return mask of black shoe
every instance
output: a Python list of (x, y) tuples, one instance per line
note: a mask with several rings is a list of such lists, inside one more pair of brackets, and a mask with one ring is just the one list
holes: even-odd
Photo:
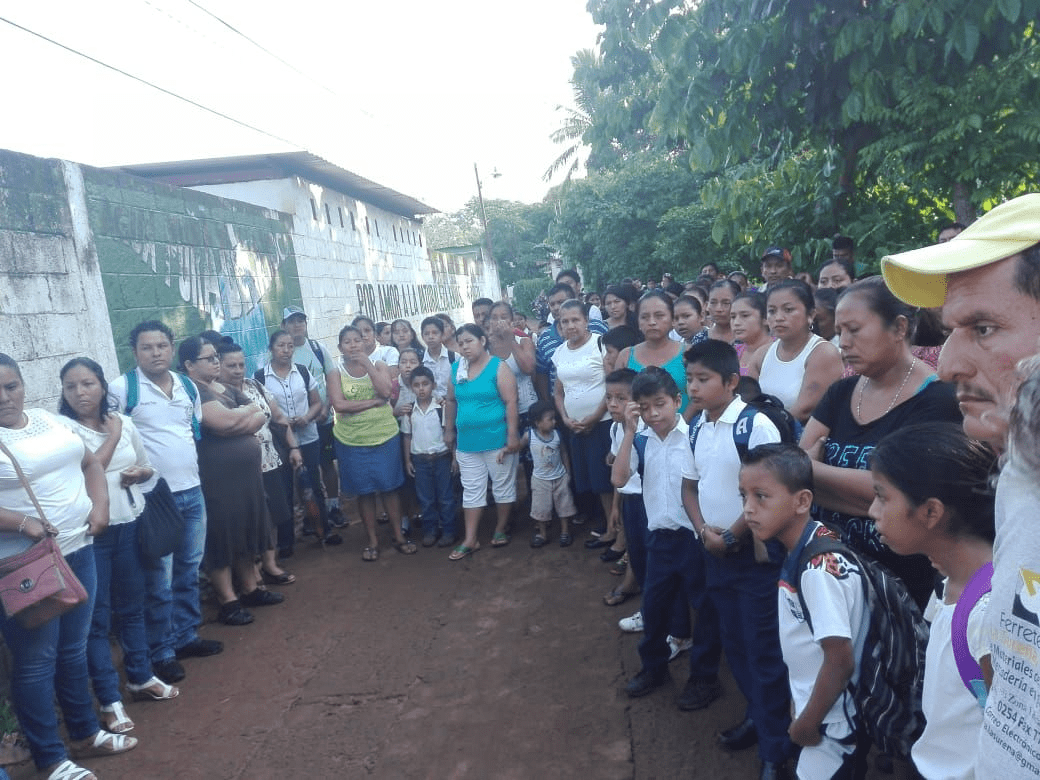
[(340, 511), (339, 507), (335, 507), (328, 511), (329, 524), (336, 528), (341, 528), (347, 525), (347, 521), (346, 520)]
[(423, 535), (422, 540), (422, 546), (426, 548), (432, 547), (436, 544), (437, 540), (437, 536), (436, 532), (430, 532)]
[(341, 545), (343, 541), (341, 536), (337, 533), (329, 532), (331, 533), (326, 534), (323, 540), (323, 544), (331, 546), (336, 546)]
[(183, 666), (176, 660), (172, 658), (165, 660), (153, 663), (152, 668), (154, 675), (167, 684), (173, 684), (179, 682), (185, 678), (186, 674)]
[(778, 763), (763, 761), (760, 770), (759, 780), (790, 780), (791, 776), (785, 763)]
[(654, 690), (670, 681), (670, 675), (666, 667), (662, 671), (655, 673), (646, 670), (642, 670), (628, 682), (625, 689), (627, 694), (630, 698), (640, 697), (648, 694)]
[(443, 534), (437, 542), (437, 548), (443, 548), (455, 546), (458, 541), (458, 536), (454, 534)]
[(239, 602), (242, 606), (254, 607), (274, 605), (282, 603), (285, 599), (283, 594), (270, 591), (260, 588), (255, 588), (252, 592), (240, 595)]
[(223, 649), (223, 644), (216, 640), (198, 638), (176, 650), (176, 659), (182, 659), (196, 657), (207, 657), (221, 653)]
[(677, 702), (678, 709), (685, 711), (694, 711), (706, 708), (713, 702), (720, 697), (722, 693), (721, 684), (717, 678), (708, 679), (696, 678), (689, 678)]
[(746, 749), (757, 743), (758, 739), (757, 730), (753, 721), (749, 718), (736, 725), (719, 733), (718, 739), (720, 746), (728, 750), (737, 751)]
[(609, 547), (614, 541), (613, 539), (605, 540), (601, 537), (588, 539), (584, 542), (585, 549), (599, 549), (605, 547)]
[(254, 621), (253, 615), (246, 610), (238, 599), (221, 605), (218, 615), (218, 620), (226, 625), (235, 626), (242, 626), (250, 624)]
[(626, 550), (616, 550), (609, 548), (602, 553), (601, 552), (600, 559), (605, 563), (611, 563), (618, 560), (624, 556)]

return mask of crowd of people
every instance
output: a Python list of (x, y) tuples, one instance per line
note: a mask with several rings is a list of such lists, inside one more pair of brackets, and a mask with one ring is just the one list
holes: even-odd
[[(218, 603), (217, 620), (236, 627), (253, 623), (252, 609), (280, 604), (295, 575), (282, 568), (302, 536), (327, 546), (343, 544), (341, 496), (355, 498), (365, 534), (362, 561), (379, 560), (383, 535), (401, 556), (437, 546), (456, 562), (480, 551), (483, 510), (494, 503), (493, 549), (512, 543), (520, 475), (528, 486), (531, 548), (573, 545), (576, 525), (590, 524), (585, 542), (620, 578), (602, 600), (611, 608), (641, 595), (640, 610), (618, 621), (623, 632), (640, 632), (641, 669), (625, 686), (629, 697), (648, 695), (670, 679), (669, 662), (687, 652), (691, 670), (676, 703), (684, 711), (707, 708), (724, 693), (718, 674), (723, 653), (746, 705), (745, 717), (717, 737), (724, 750), (758, 747), (762, 778), (863, 778), (871, 741), (890, 759), (882, 721), (867, 723), (857, 682), (878, 640), (879, 599), (870, 595), (878, 565), (892, 593), (905, 594), (909, 624), (930, 625), (920, 685), (895, 694), (912, 697), (906, 752), (925, 779), (1040, 775), (1040, 671), (1035, 650), (1040, 632), (1040, 538), (1028, 524), (1037, 489), (1040, 363), (1028, 359), (1040, 350), (1040, 194), (999, 206), (965, 230), (951, 225), (937, 245), (883, 258), (882, 275), (856, 279), (852, 239), (838, 237), (815, 278), (795, 278), (788, 250), (772, 246), (762, 255), (758, 290), (742, 270), (723, 276), (712, 262), (691, 282), (622, 280), (586, 294), (577, 270), (562, 271), (540, 301), (544, 316), (535, 329), (507, 301), (474, 300), (472, 322), (458, 326), (445, 314), (384, 324), (360, 315), (340, 330), (334, 352), (309, 337), (305, 311), (286, 307), (263, 367), (248, 377), (242, 347), (213, 330), (176, 340), (165, 322), (143, 321), (129, 335), (136, 368), (110, 381), (101, 365), (83, 356), (64, 365), (59, 413), (24, 408), (25, 386), (18, 363), (0, 353), (0, 556), (8, 557), (51, 535), (90, 596), (87, 602), (33, 629), (0, 617), (13, 660), (11, 699), (36, 765), (52, 780), (89, 780), (95, 776), (72, 759), (125, 752), (136, 746), (108, 640), (115, 631), (130, 697), (160, 701), (176, 698), (187, 658), (219, 654), (222, 643), (200, 637), (200, 570)], [(183, 523), (176, 550), (159, 560), (143, 557), (137, 532), (165, 494)], [(72, 745), (68, 750), (59, 735), (55, 695)]]

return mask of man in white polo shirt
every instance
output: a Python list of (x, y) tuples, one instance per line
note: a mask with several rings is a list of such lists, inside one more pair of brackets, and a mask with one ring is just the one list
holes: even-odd
[(204, 553), (206, 533), (206, 514), (200, 483), (195, 442), (202, 410), (198, 390), (188, 377), (170, 371), (173, 355), (173, 333), (164, 323), (154, 320), (140, 323), (131, 332), (129, 339), (138, 368), (111, 381), (109, 391), (115, 408), (133, 419), (151, 461), (168, 484), (185, 522), (185, 534), (181, 549), (162, 559), (160, 566), (145, 569), (147, 589), (145, 619), (153, 671), (162, 680), (170, 684), (184, 678), (185, 672), (178, 659), (213, 655), (222, 652), (221, 642), (199, 638), (197, 633), (201, 620), (199, 593), (199, 569)]

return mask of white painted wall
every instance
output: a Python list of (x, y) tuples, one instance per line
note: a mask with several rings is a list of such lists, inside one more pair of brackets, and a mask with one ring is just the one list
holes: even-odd
[(81, 169), (75, 163), (60, 162), (69, 198), (69, 221), (63, 225), (61, 234), (32, 233), (0, 229), (0, 349), (18, 361), (25, 382), (27, 407), (40, 407), (56, 413), (61, 392), (59, 374), (61, 367), (72, 357), (90, 356), (108, 371), (118, 365), (100, 270), (89, 224)]
[[(284, 179), (198, 186), (194, 189), (280, 211), (294, 216), (293, 240), (304, 306), (307, 313), (310, 335), (333, 347), (340, 328), (364, 308), (358, 293), (358, 285), (435, 285), (446, 281), (458, 286), (460, 306), (419, 311), (405, 316), (417, 329), (423, 317), (438, 311), (447, 311), (457, 323), (469, 321), (471, 300), (481, 297), (499, 298), (501, 294), (497, 267), (485, 261), (482, 286), (474, 290), (467, 275), (435, 276), (422, 223), (381, 209), (333, 190), (295, 177)], [(317, 210), (317, 220), (311, 205), (312, 198)]]

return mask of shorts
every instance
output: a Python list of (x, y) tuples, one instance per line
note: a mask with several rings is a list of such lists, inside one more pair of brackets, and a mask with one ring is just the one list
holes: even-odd
[(503, 504), (516, 502), (516, 477), (518, 458), (516, 453), (506, 454), (501, 465), (496, 460), (500, 449), (477, 452), (456, 451), (456, 459), (458, 463), (463, 490), (462, 505), (464, 509), (485, 507), (487, 503), (487, 483), (489, 476), (492, 483), (492, 490), (496, 503)]
[(333, 463), (336, 459), (335, 439), (333, 434), (334, 422), (328, 422), (317, 425), (320, 447), (320, 461), (322, 465), (327, 465)]
[(335, 447), (339, 466), (340, 484), (341, 495), (362, 496), (377, 493), (386, 493), (398, 489), (404, 483), (404, 473), (400, 434), (396, 434), (384, 443), (373, 446), (358, 446), (348, 445), (336, 440)]
[(558, 516), (562, 518), (570, 518), (576, 515), (577, 511), (569, 485), (569, 479), (567, 475), (553, 480), (548, 480), (532, 477), (531, 482), (531, 504), (530, 515), (532, 519), (538, 522), (551, 522), (554, 506)]

